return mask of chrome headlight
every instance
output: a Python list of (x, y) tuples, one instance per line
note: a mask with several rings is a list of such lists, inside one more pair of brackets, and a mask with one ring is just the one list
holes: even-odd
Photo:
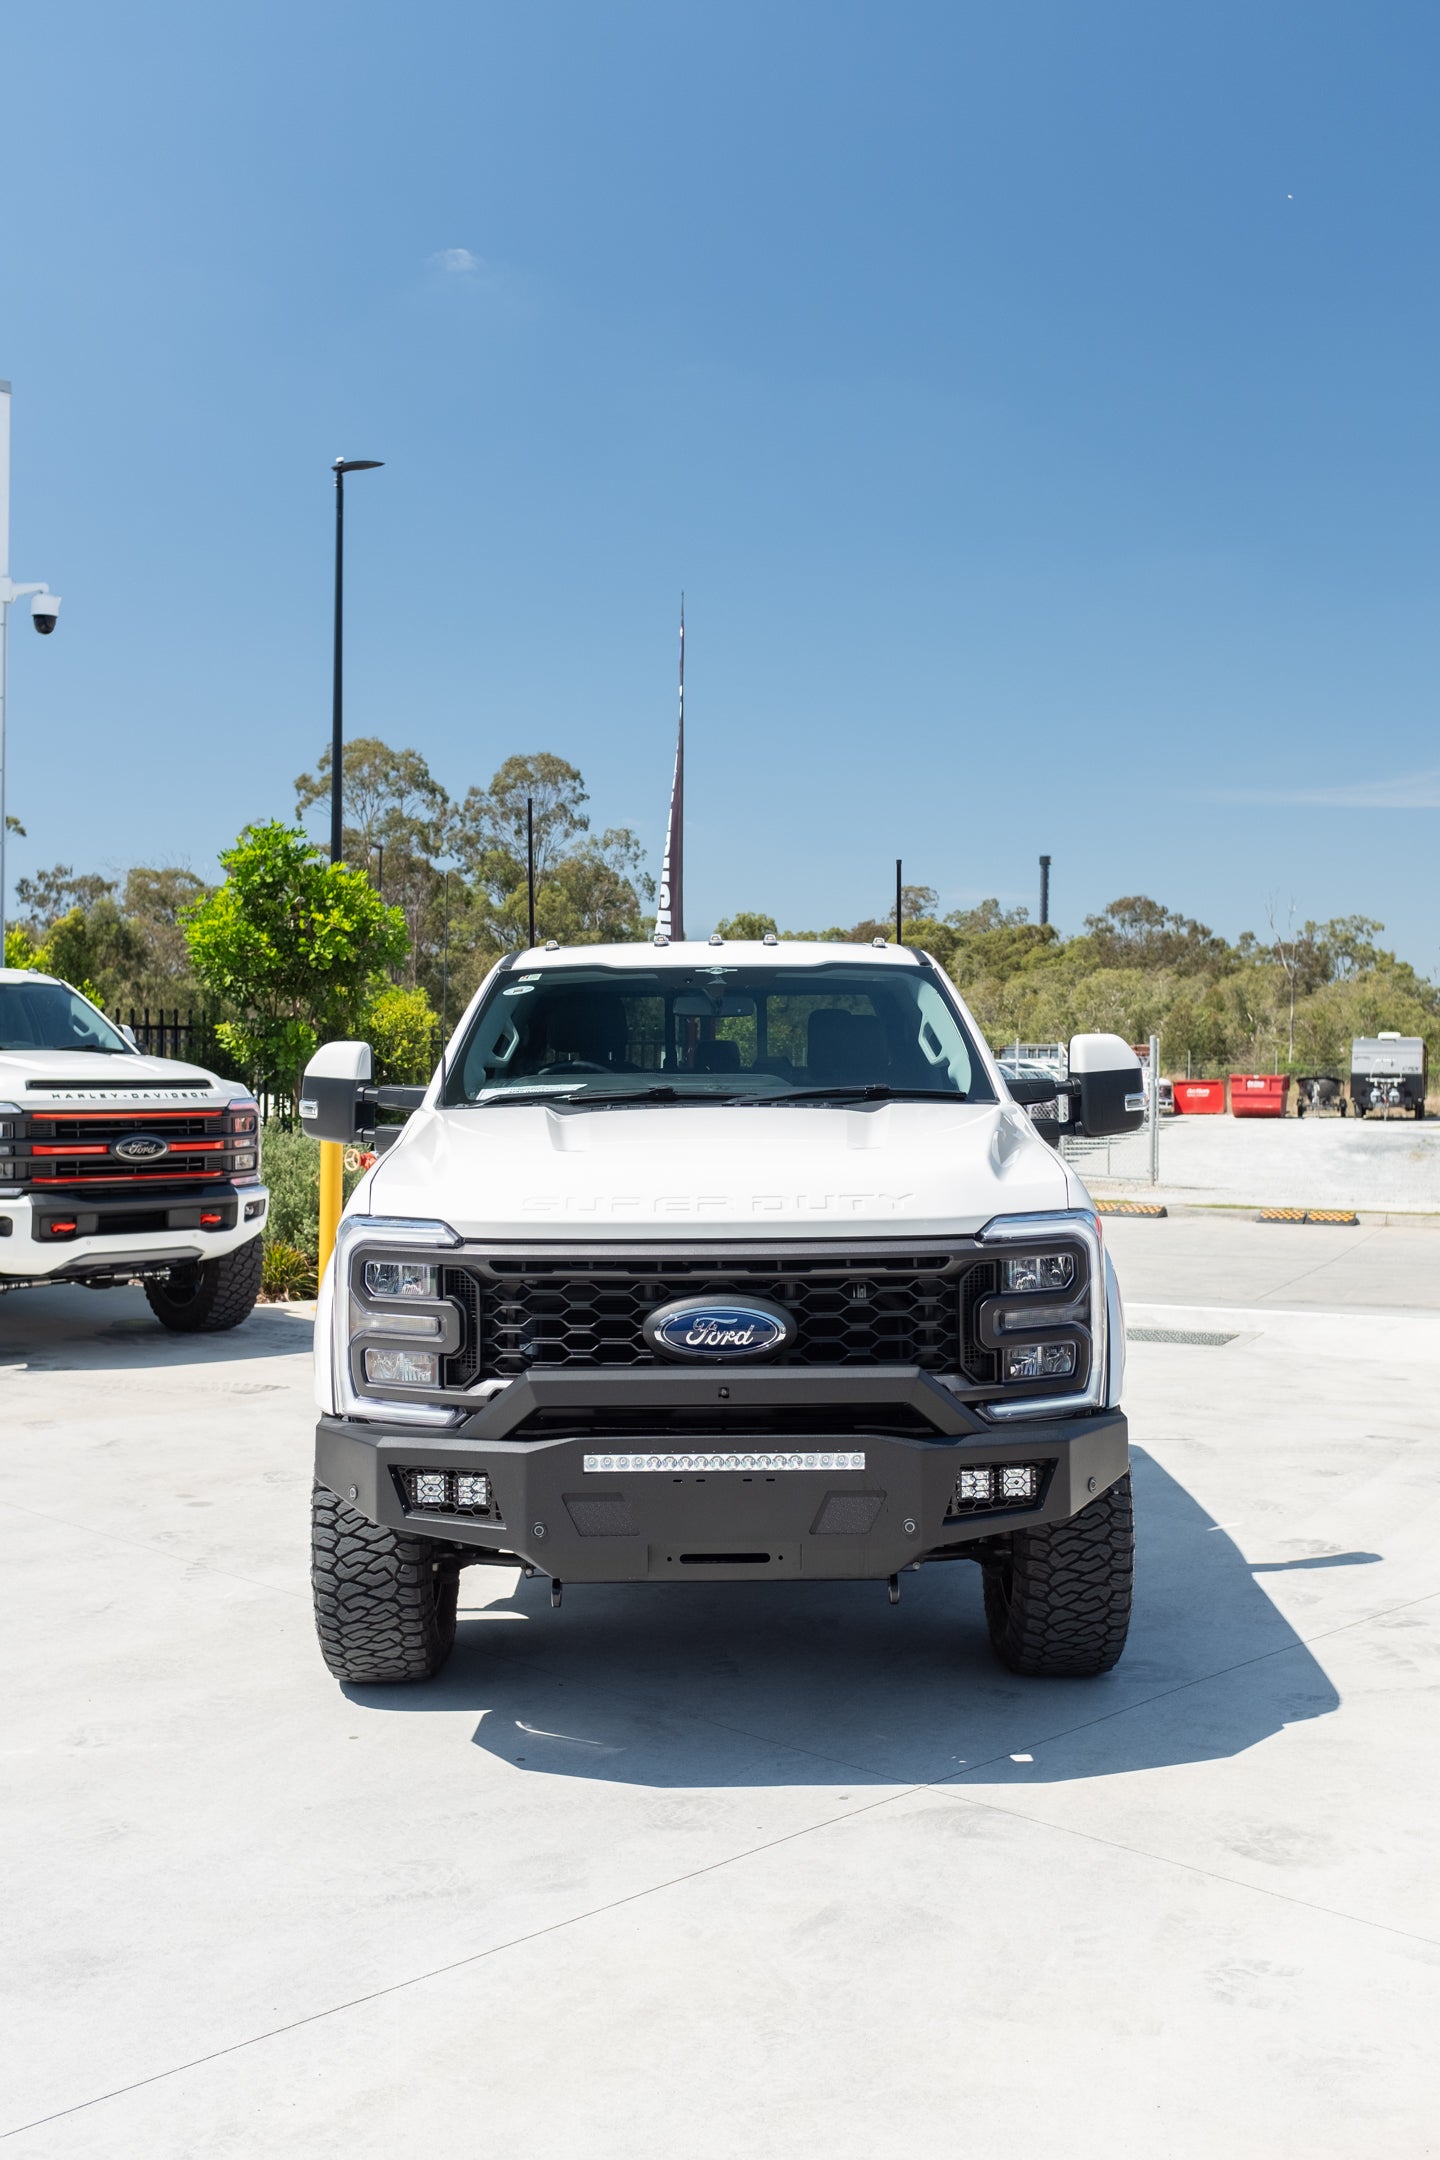
[(986, 1414), (998, 1420), (1066, 1415), (1098, 1408), (1105, 1404), (1108, 1342), (1106, 1273), (1098, 1219), (1090, 1212), (1079, 1210), (995, 1218), (979, 1233), (982, 1246), (997, 1249), (1001, 1292), (980, 1309), (985, 1338), (998, 1353), (1002, 1396), (984, 1403)]

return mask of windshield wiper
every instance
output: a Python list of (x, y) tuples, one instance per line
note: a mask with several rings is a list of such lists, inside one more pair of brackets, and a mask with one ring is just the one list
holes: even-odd
[(730, 1103), (740, 1099), (732, 1093), (716, 1093), (679, 1089), (667, 1083), (639, 1089), (590, 1090), (582, 1086), (555, 1088), (521, 1088), (497, 1091), (478, 1098), (470, 1107), (488, 1107), (508, 1103), (556, 1103), (587, 1108), (621, 1108), (633, 1105), (645, 1106), (690, 1103)]
[(795, 1089), (782, 1094), (759, 1096), (745, 1099), (769, 1106), (805, 1101), (844, 1100), (897, 1100), (963, 1103), (971, 1100), (968, 1096), (952, 1089), (897, 1088), (880, 1082), (860, 1085), (842, 1085)]

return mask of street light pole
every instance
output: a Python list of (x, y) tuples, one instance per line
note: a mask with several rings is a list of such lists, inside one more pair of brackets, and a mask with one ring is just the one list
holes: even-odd
[(4, 965), (6, 922), (6, 767), (5, 748), (7, 642), (9, 605), (16, 599), (32, 595), (32, 613), (36, 628), (45, 634), (53, 631), (60, 603), (45, 584), (13, 584), (9, 576), (9, 507), (11, 383), (0, 379), (0, 968)]
[[(334, 618), (331, 763), (332, 767), (330, 856), (332, 865), (339, 865), (343, 856), (343, 615), (344, 478), (348, 472), (378, 468), (384, 461), (335, 459), (333, 466), (336, 495)], [(333, 1253), (343, 1202), (343, 1150), (339, 1142), (320, 1142), (319, 1201), (319, 1272), (323, 1275)]]
[(333, 463), (336, 495), (334, 616), (331, 760), (332, 764), (330, 853), (332, 865), (343, 859), (343, 621), (344, 479), (348, 472), (379, 468), (384, 461), (337, 459)]

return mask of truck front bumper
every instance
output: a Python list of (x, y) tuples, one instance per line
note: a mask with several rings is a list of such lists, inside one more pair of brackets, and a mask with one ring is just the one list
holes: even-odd
[[(410, 1426), (324, 1416), (317, 1427), (316, 1476), (371, 1521), (574, 1582), (698, 1581), (754, 1578), (885, 1579), (917, 1561), (966, 1556), (991, 1538), (1071, 1517), (1128, 1471), (1128, 1433), (1124, 1413), (1116, 1411), (992, 1426), (962, 1412), (952, 1421), (965, 1429), (929, 1438), (848, 1429), (802, 1437), (698, 1430), (688, 1422), (658, 1436), (648, 1419), (629, 1437), (613, 1425), (607, 1435), (483, 1436), (473, 1429), (489, 1417), (429, 1435)], [(423, 1469), (442, 1474), (481, 1474), (489, 1483), (486, 1515), (415, 1505), (410, 1473)], [(1035, 1469), (1033, 1501), (1007, 1498), (1002, 1477), (1006, 1470)], [(962, 1471), (987, 1471), (991, 1499), (962, 1498)], [(927, 1395), (935, 1383), (915, 1375)]]
[(28, 1193), (0, 1196), (0, 1288), (64, 1281), (120, 1281), (223, 1255), (261, 1235), (268, 1209), (269, 1190), (261, 1184), (234, 1185), (227, 1182), (197, 1192), (179, 1191), (104, 1197), (82, 1190), (41, 1197)]

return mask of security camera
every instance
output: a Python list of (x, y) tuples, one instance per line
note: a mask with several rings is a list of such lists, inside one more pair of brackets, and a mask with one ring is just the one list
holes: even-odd
[(36, 594), (31, 603), (31, 613), (34, 627), (40, 635), (49, 635), (54, 631), (61, 602), (59, 596), (47, 592)]

